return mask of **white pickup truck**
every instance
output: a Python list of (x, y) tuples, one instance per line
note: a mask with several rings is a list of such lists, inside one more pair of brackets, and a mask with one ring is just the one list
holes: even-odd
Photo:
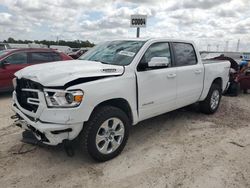
[(105, 42), (98, 45), (77, 60), (30, 66), (16, 73), (13, 82), (15, 90), (13, 94), (13, 109), (16, 113), (16, 125), (32, 131), (38, 140), (49, 145), (54, 145), (79, 138), (81, 148), (89, 153), (91, 157), (98, 161), (104, 161), (114, 158), (122, 151), (128, 139), (130, 126), (136, 124), (141, 121), (194, 103), (199, 102), (201, 111), (207, 114), (213, 114), (219, 106), (222, 93), (226, 88), (229, 78), (230, 63), (226, 61), (210, 61), (202, 62), (198, 51), (192, 42), (179, 40), (157, 39), (134, 39), (132, 40), (117, 40)]

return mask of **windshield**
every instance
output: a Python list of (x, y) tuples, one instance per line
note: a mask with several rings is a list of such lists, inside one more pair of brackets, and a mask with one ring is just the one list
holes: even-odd
[(120, 65), (124, 66), (125, 65), (129, 65), (132, 61), (134, 57), (140, 49), (145, 42), (146, 41), (113, 41), (109, 42), (105, 42), (98, 45), (93, 48), (85, 54), (83, 55), (78, 59), (83, 60), (97, 61), (102, 63), (116, 65)]

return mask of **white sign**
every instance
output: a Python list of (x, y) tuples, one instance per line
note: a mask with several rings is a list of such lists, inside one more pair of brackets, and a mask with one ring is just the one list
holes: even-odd
[(135, 54), (134, 52), (126, 51), (121, 51), (117, 54), (125, 56), (133, 57)]
[(130, 27), (138, 27), (136, 28), (141, 27), (146, 27), (147, 17), (147, 15), (131, 15), (131, 18)]

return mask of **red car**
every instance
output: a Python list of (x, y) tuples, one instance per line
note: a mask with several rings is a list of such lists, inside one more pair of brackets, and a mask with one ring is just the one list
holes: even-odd
[(89, 50), (85, 49), (80, 49), (77, 51), (73, 52), (69, 54), (68, 55), (74, 59), (78, 59), (78, 58)]
[(240, 72), (237, 78), (237, 80), (240, 84), (240, 88), (245, 92), (243, 93), (247, 93), (250, 88), (250, 67), (247, 68), (243, 71)]
[(56, 50), (40, 48), (37, 48), (33, 49), (29, 48), (27, 49), (11, 49), (0, 51), (0, 91), (8, 91), (12, 90), (12, 80), (14, 77), (14, 73), (23, 68), (32, 65), (42, 63), (57, 61), (69, 60), (73, 59), (69, 56), (61, 52), (56, 51)]

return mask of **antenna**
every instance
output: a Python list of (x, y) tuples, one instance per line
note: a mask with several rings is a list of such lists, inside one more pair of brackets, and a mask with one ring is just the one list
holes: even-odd
[(219, 51), (219, 49), (220, 45), (218, 44), (215, 46), (217, 47), (217, 51)]
[(224, 50), (225, 52), (228, 51), (229, 41), (226, 41), (225, 49)]
[(236, 51), (239, 52), (240, 43), (240, 39), (238, 39), (238, 41)]
[(208, 44), (207, 47), (207, 51), (210, 51), (211, 44)]

